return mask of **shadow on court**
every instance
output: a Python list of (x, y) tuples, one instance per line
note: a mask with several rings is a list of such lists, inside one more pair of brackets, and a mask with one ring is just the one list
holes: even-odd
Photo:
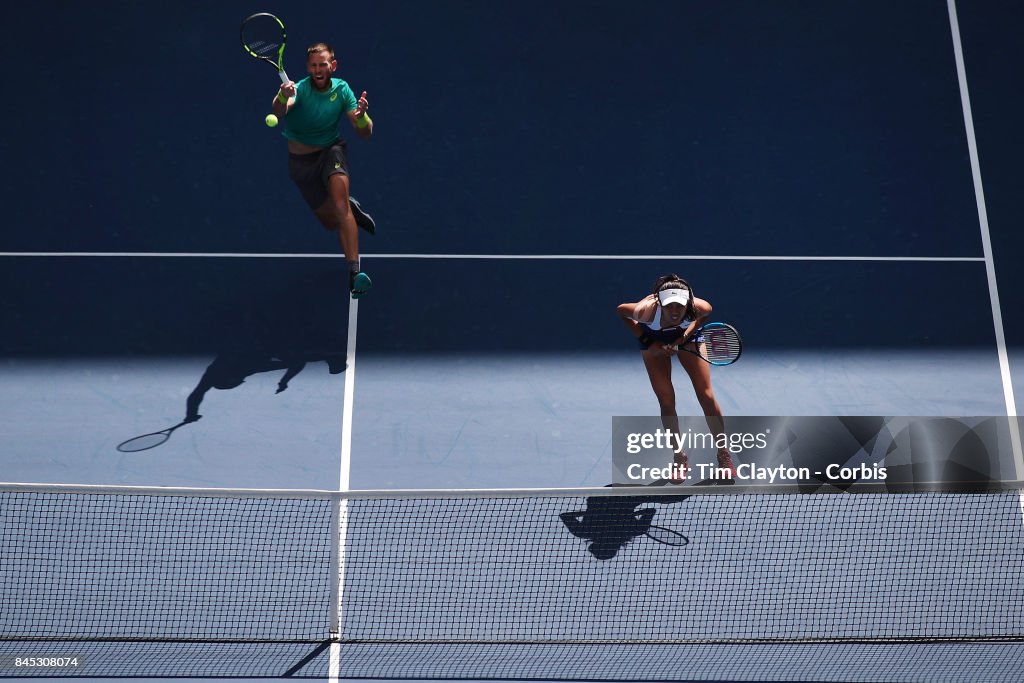
[[(337, 461), (347, 340), (348, 293), (341, 259), (279, 258), (232, 259), (127, 257), (94, 259), (64, 258), (11, 260), (6, 275), (23, 283), (21, 296), (8, 298), (1, 307), (9, 323), (2, 345), (9, 375), (0, 399), (9, 416), (8, 472), (25, 480), (248, 486), (313, 486)], [(118, 457), (118, 447), (130, 439), (168, 429), (197, 414), (205, 419), (181, 427), (146, 455)], [(45, 469), (39, 464), (39, 452), (50, 453)], [(68, 282), (89, 283), (69, 288)]]

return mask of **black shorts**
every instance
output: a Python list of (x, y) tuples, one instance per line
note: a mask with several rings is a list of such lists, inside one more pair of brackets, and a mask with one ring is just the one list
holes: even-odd
[(321, 207), (329, 196), (329, 177), (336, 174), (348, 175), (348, 165), (346, 144), (344, 140), (338, 140), (330, 146), (311, 154), (297, 154), (289, 153), (289, 175), (300, 191), (307, 204), (315, 211)]
[[(674, 343), (680, 336), (683, 331), (679, 328), (672, 328), (665, 330), (653, 330), (646, 325), (640, 324), (645, 333), (644, 336), (650, 339), (650, 343), (645, 343), (638, 339), (638, 343), (641, 350), (647, 350), (652, 343), (656, 341), (666, 345)], [(699, 344), (705, 341), (704, 335), (697, 330), (692, 338), (687, 342), (687, 346)]]

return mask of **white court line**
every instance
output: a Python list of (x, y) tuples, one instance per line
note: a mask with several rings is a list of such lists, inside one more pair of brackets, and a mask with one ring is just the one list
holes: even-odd
[[(979, 157), (968, 88), (964, 58), (955, 0), (947, 0), (965, 127), (977, 206), (996, 342), (1006, 410), (1008, 416), (1015, 416), (1017, 413), (1001, 312), (988, 217), (981, 174)], [(1017, 421), (1011, 419), (1009, 427), (1017, 480), (1024, 476), (1024, 455)], [(1024, 514), (1024, 494), (1022, 494), (1021, 505)]]
[[(345, 386), (343, 399), (342, 432), (339, 479), (339, 491), (348, 491), (350, 486), (352, 430), (353, 417), (358, 313), (358, 299), (349, 299), (349, 308)], [(347, 536), (348, 499), (340, 499), (333, 502), (334, 522), (332, 530), (332, 562), (331, 573), (334, 578), (332, 585), (330, 623), (333, 637), (340, 637), (341, 622), (343, 615), (345, 548)], [(341, 644), (333, 641), (329, 647), (328, 662), (328, 678), (331, 683), (338, 681), (340, 676)]]
[[(677, 260), (704, 261), (745, 261), (880, 262), (986, 262), (984, 257), (895, 256), (744, 255), (661, 254), (617, 255), (581, 254), (465, 254), (370, 253), (362, 254), (361, 258), (382, 259), (462, 260)], [(247, 253), (189, 252), (0, 252), (0, 257), (71, 257), (94, 258), (226, 258), (331, 259), (344, 258), (344, 254), (292, 253)]]
[(349, 309), (346, 363), (343, 413), (342, 420), (342, 438), (340, 459), (339, 490), (344, 491), (349, 490), (350, 483), (352, 429), (353, 417), (358, 317), (358, 299), (349, 299)]
[(846, 261), (911, 262), (982, 262), (984, 257), (930, 257), (896, 256), (883, 257), (873, 256), (818, 256), (796, 255), (708, 255), (686, 254), (634, 255), (497, 255), (469, 254), (465, 255), (445, 254), (369, 254), (369, 258), (396, 259), (452, 259), (475, 260), (661, 260), (726, 261), (821, 261), (842, 262)]

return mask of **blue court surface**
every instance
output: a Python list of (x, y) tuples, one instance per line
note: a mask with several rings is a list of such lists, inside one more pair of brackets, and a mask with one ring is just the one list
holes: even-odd
[[(186, 1), (165, 12), (153, 5), (113, 1), (48, 10), (18, 4), (6, 45), (20, 105), (4, 109), (0, 300), (0, 481), (7, 483), (325, 490), (600, 488), (612, 481), (612, 417), (659, 414), (636, 344), (617, 316), (616, 305), (642, 299), (660, 274), (677, 273), (744, 335), (744, 354), (734, 366), (711, 369), (714, 390), (725, 416), (1016, 416), (1024, 387), (1024, 270), (1019, 268), (1024, 101), (1020, 91), (1022, 7), (1004, 0), (673, 2), (396, 0), (332, 7)], [(425, 518), (451, 534), (478, 532), (483, 513), (437, 514), (426, 500), (350, 529), (342, 621), (374, 643), (342, 644), (340, 672), (328, 665), (328, 651), (281, 642), (214, 649), (155, 642), (93, 644), (96, 659), (178, 663), (93, 673), (94, 677), (185, 677), (208, 667), (238, 676), (272, 675), (259, 662), (292, 662), (291, 676), (344, 679), (346, 656), (366, 679), (1017, 681), (1021, 642), (695, 644), (679, 647), (657, 642), (684, 635), (756, 640), (759, 633), (717, 629), (715, 618), (651, 623), (636, 616), (657, 606), (615, 588), (643, 574), (651, 596), (724, 579), (760, 588), (728, 605), (796, 642), (807, 624), (856, 640), (867, 611), (822, 601), (829, 585), (863, 585), (891, 619), (941, 625), (973, 610), (987, 634), (1020, 627), (1024, 594), (995, 564), (1024, 547), (1024, 524), (1013, 496), (911, 513), (907, 536), (932, 540), (946, 533), (986, 548), (978, 558), (936, 554), (926, 542), (871, 552), (880, 518), (829, 501), (834, 525), (862, 514), (866, 524), (840, 541), (862, 550), (824, 571), (804, 549), (826, 545), (827, 530), (810, 525), (773, 536), (803, 514), (799, 507), (728, 512), (729, 496), (657, 507), (691, 543), (653, 557), (639, 542), (607, 565), (596, 565), (575, 546), (552, 551), (541, 540), (562, 532), (557, 503), (514, 529), (515, 543), (505, 544), (498, 529), (463, 547), (426, 532)], [(352, 300), (337, 237), (321, 228), (288, 178), (285, 140), (262, 123), (278, 85), (276, 74), (246, 56), (236, 38), (240, 19), (257, 11), (275, 12), (289, 27), (285, 66), (294, 80), (303, 76), (306, 44), (334, 40), (341, 77), (368, 96), (376, 132), (365, 142), (347, 130), (352, 192), (377, 221), (377, 235), (361, 233), (362, 267), (376, 283), (368, 296)], [(645, 638), (649, 644), (612, 647), (596, 642), (484, 645), (511, 624), (536, 641), (576, 635), (582, 618), (604, 639)], [(177, 610), (219, 623), (231, 616), (168, 602), (177, 575), (154, 593), (157, 629), (189, 628), (169, 616)], [(790, 566), (809, 587), (798, 595), (744, 560), (744, 552)], [(917, 566), (953, 567), (958, 561), (985, 591), (963, 594)], [(40, 600), (4, 583), (7, 620), (46, 611)], [(283, 510), (266, 517), (268, 543), (302, 554)], [(330, 596), (283, 604), (266, 619), (300, 621)], [(673, 371), (679, 415), (701, 414), (684, 371)], [(82, 572), (120, 573), (113, 555), (67, 559)], [(131, 438), (174, 428), (167, 442), (136, 452), (122, 446)], [(908, 571), (901, 584), (872, 581), (886, 557)], [(1020, 453), (1010, 452), (999, 473), (1022, 480)], [(410, 571), (401, 576), (373, 571), (385, 559)], [(737, 517), (727, 536), (703, 520)], [(417, 627), (435, 633), (433, 644), (414, 642)], [(196, 521), (197, 535), (230, 533)], [(523, 591), (506, 612), (488, 608)], [(24, 556), (4, 566), (32, 572)], [(203, 595), (231, 590), (216, 580)], [(609, 607), (593, 595), (623, 598)]]

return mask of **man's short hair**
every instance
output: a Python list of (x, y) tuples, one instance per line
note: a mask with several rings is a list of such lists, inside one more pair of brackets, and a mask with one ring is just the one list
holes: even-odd
[(307, 60), (312, 54), (323, 51), (327, 51), (331, 59), (335, 59), (335, 54), (333, 48), (328, 44), (321, 41), (310, 46), (307, 50)]

